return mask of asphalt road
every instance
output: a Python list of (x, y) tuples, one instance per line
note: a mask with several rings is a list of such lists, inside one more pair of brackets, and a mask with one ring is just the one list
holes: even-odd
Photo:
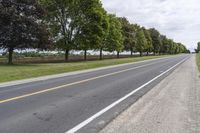
[[(190, 57), (189, 55), (180, 55), (167, 58), (142, 62), (111, 68), (84, 73), (52, 79), (4, 87), (0, 87), (0, 133), (63, 133), (67, 132), (68, 133), (76, 131), (81, 132), (98, 132), (98, 130), (104, 126), (118, 113), (134, 102), (161, 80), (169, 74), (179, 65)], [(131, 94), (125, 98), (127, 94)], [(136, 91), (132, 93), (135, 89)]]

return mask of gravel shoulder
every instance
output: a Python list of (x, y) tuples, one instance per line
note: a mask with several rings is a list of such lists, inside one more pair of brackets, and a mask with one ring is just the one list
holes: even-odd
[(199, 133), (200, 131), (200, 81), (199, 74), (195, 60), (195, 55), (191, 58), (180, 66), (171, 74), (140, 99), (134, 104), (115, 119), (103, 129), (100, 133)]

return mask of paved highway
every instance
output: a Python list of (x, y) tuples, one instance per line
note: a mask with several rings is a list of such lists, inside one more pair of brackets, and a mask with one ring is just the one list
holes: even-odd
[(78, 74), (52, 79), (38, 81), (4, 87), (0, 87), (0, 133), (58, 133), (87, 132), (85, 133), (93, 132), (97, 132), (113, 118), (143, 95), (180, 65), (182, 63), (190, 57), (190, 55), (181, 55), (160, 59), (152, 60), (115, 67)]

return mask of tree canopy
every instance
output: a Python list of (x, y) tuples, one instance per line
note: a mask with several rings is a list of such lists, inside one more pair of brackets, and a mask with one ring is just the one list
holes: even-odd
[(196, 53), (199, 53), (200, 51), (200, 42), (198, 42), (197, 45), (197, 49), (195, 49)]
[(148, 42), (145, 36), (144, 31), (143, 29), (139, 29), (136, 35), (137, 39), (136, 44), (136, 49), (139, 53), (140, 51), (140, 56), (142, 56), (142, 53), (146, 51), (144, 50), (146, 50), (148, 46)]
[(124, 39), (122, 31), (122, 26), (119, 19), (114, 15), (109, 15), (109, 20), (110, 26), (108, 35), (106, 41), (106, 46), (105, 50), (111, 52), (115, 51), (120, 52), (122, 51), (124, 47), (123, 44)]
[(13, 63), (12, 62), (12, 55), (14, 50), (16, 49), (35, 48), (39, 48), (43, 49), (47, 48), (50, 43), (48, 35), (49, 35), (47, 30), (43, 23), (41, 21), (45, 14), (45, 13), (42, 7), (38, 4), (37, 0), (22, 1), (16, 0), (1, 0), (0, 3), (0, 47), (9, 51), (9, 64)]
[[(148, 29), (137, 24), (130, 22), (126, 17), (118, 17), (112, 14), (108, 14), (105, 9), (104, 9), (100, 0), (31, 0), (27, 1), (23, 0), (0, 0), (0, 48), (5, 49), (9, 52), (9, 62), (12, 63), (12, 54), (15, 49), (22, 49), (39, 48), (43, 49), (51, 47), (54, 50), (61, 50), (65, 51), (65, 60), (67, 61), (69, 57), (69, 52), (72, 50), (84, 50), (84, 58), (86, 61), (87, 51), (90, 50), (100, 50), (100, 59), (102, 59), (103, 51), (113, 52), (117, 52), (119, 58), (119, 53), (123, 51), (130, 51), (131, 55), (135, 52), (139, 52), (140, 55), (147, 54), (175, 54), (187, 52), (186, 47), (182, 44), (174, 41), (166, 36), (161, 34), (157, 29), (153, 28)], [(198, 46), (197, 50), (199, 51), (200, 47), (198, 42)]]

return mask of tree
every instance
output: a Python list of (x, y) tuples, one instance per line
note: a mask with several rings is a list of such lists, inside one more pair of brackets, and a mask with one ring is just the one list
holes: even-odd
[(170, 41), (165, 35), (161, 35), (161, 38), (162, 44), (160, 48), (160, 53), (166, 53), (164, 54), (169, 53), (170, 53), (169, 49), (170, 51)]
[(100, 53), (99, 58), (101, 61), (103, 58), (103, 50), (105, 50), (106, 44), (108, 38), (110, 26), (109, 20), (109, 16), (105, 11), (104, 15), (104, 19), (102, 24), (104, 25), (103, 28), (104, 26), (103, 30), (104, 28), (104, 36), (101, 38), (103, 38), (101, 43), (99, 43), (99, 45), (97, 49), (99, 49)]
[(150, 31), (144, 28), (143, 29), (143, 30), (145, 37), (147, 41), (146, 49), (145, 50), (147, 53), (148, 56), (150, 52), (152, 52), (153, 47), (152, 40), (150, 33)]
[(195, 50), (197, 54), (198, 53), (200, 52), (200, 42), (198, 42), (197, 45), (197, 49)]
[(78, 29), (79, 17), (79, 1), (69, 0), (40, 0), (40, 2), (45, 8), (47, 12), (47, 16), (45, 19), (45, 20), (49, 27), (53, 36), (53, 39), (56, 44), (56, 47), (65, 51), (65, 61), (68, 61), (70, 49), (71, 50), (75, 48), (75, 39), (76, 33), (77, 35), (79, 31)]
[(153, 50), (154, 54), (159, 53), (161, 45), (161, 43), (162, 43), (160, 38), (160, 34), (156, 29), (152, 28), (151, 27), (150, 32), (151, 36), (153, 45)]
[(44, 17), (45, 13), (43, 9), (36, 0), (31, 0), (27, 1), (23, 0), (19, 1), (20, 0), (1, 0), (0, 3), (0, 47), (7, 50), (9, 53), (9, 59), (8, 63), (12, 65), (12, 59), (13, 51), (16, 49), (37, 48), (43, 48), (41, 49), (47, 48), (50, 43), (49, 39), (48, 32), (45, 27), (41, 20), (43, 16)]
[(98, 0), (80, 0), (79, 5), (80, 3), (79, 10), (80, 15), (79, 20), (80, 20), (78, 26), (79, 24), (79, 32), (77, 35), (76, 42), (77, 40), (78, 49), (83, 50), (84, 50), (84, 58), (86, 61), (86, 56), (87, 50), (91, 49), (95, 49), (99, 48), (105, 37), (108, 27), (107, 20), (105, 19), (106, 13), (102, 6), (101, 2)]
[[(123, 47), (123, 42), (124, 40), (122, 32), (123, 32), (122, 29), (121, 23), (120, 22), (118, 18), (114, 15), (109, 15), (109, 22), (110, 24), (109, 31), (105, 44), (106, 42), (106, 45), (105, 50), (110, 52), (117, 51), (117, 52), (118, 53), (121, 51), (122, 51)], [(116, 55), (118, 56), (117, 57), (119, 58), (119, 54)]]
[(174, 54), (175, 52), (175, 44), (173, 40), (171, 39), (169, 39), (169, 54)]
[(122, 29), (123, 33), (122, 31), (124, 38), (124, 43), (123, 41), (124, 49), (127, 51), (131, 51), (131, 57), (135, 48), (136, 41), (135, 37), (136, 39), (136, 29), (135, 25), (130, 24), (128, 20), (124, 17), (123, 18), (119, 18), (120, 21), (122, 26)]
[(142, 56), (142, 55), (145, 50), (146, 48), (147, 50), (147, 45), (148, 43), (146, 38), (145, 37), (143, 29), (139, 29), (139, 30), (136, 35), (137, 39), (137, 42), (136, 49), (139, 53), (140, 51), (140, 56)]

